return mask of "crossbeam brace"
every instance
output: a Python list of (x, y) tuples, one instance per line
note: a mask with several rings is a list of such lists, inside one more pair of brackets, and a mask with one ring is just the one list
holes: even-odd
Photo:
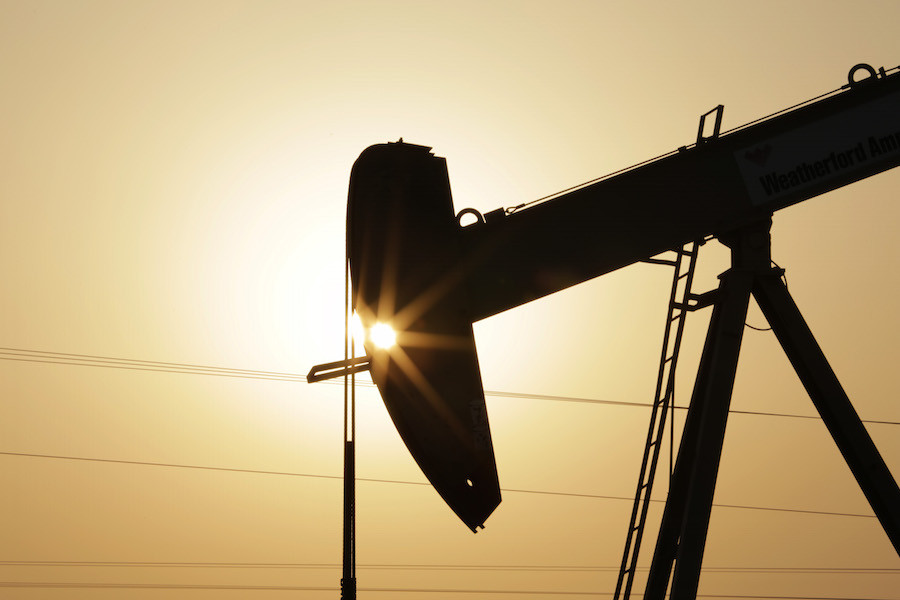
[(315, 383), (321, 381), (345, 376), (360, 372), (366, 371), (371, 368), (371, 357), (366, 356), (342, 360), (313, 366), (307, 375), (307, 383)]

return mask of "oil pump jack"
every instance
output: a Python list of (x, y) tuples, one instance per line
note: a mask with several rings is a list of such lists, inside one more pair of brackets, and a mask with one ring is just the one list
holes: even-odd
[[(400, 142), (371, 146), (362, 153), (351, 170), (347, 222), (347, 244), (353, 304), (366, 330), (385, 322), (397, 332), (396, 343), (387, 349), (365, 340), (366, 357), (313, 367), (308, 381), (369, 369), (397, 430), (432, 486), (466, 525), (475, 532), (502, 501), (471, 323), (703, 238), (715, 237), (732, 251), (732, 267), (721, 275), (718, 289), (694, 298), (694, 306), (712, 306), (712, 315), (678, 451), (644, 596), (646, 600), (695, 599), (743, 329), (750, 297), (754, 296), (895, 549), (900, 555), (900, 490), (792, 299), (770, 254), (770, 223), (774, 212), (900, 165), (900, 67), (887, 71), (862, 64), (851, 68), (847, 83), (838, 90), (721, 134), (722, 105), (702, 117), (697, 143), (531, 206), (495, 210), (482, 215), (469, 208), (454, 215), (446, 163), (427, 147)], [(632, 561), (623, 560), (623, 573), (634, 569), (636, 549)], [(716, 123), (708, 135), (705, 119), (714, 114)], [(473, 215), (474, 223), (461, 225), (465, 213)]]

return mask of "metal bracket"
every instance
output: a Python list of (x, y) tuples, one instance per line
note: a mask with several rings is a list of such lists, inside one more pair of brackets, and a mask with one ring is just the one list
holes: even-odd
[[(699, 128), (696, 143), (700, 145), (718, 138), (720, 133), (724, 109), (724, 105), (720, 105), (700, 116)], [(713, 113), (716, 113), (716, 117), (712, 134), (708, 136), (704, 136), (705, 122), (706, 118)]]
[(677, 306), (683, 310), (689, 311), (691, 312), (703, 309), (714, 304), (718, 296), (718, 289), (714, 289), (700, 294), (689, 293), (686, 304), (678, 303)]

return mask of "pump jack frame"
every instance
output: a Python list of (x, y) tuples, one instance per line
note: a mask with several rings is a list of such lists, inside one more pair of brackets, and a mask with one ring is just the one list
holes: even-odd
[(644, 600), (664, 600), (671, 577), (670, 600), (695, 600), (714, 492), (740, 348), (750, 296), (754, 297), (895, 549), (900, 555), (900, 490), (790, 295), (782, 278), (784, 271), (772, 265), (771, 256), (771, 214), (768, 218), (717, 238), (732, 250), (732, 267), (720, 276), (707, 335), (687, 416), (644, 594)]

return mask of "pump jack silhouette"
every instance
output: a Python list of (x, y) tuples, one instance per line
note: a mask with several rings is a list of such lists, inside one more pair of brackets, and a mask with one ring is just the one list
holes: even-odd
[[(702, 116), (696, 144), (539, 203), (481, 214), (469, 208), (454, 216), (445, 159), (433, 156), (430, 148), (401, 142), (375, 145), (364, 151), (352, 168), (348, 204), (347, 245), (354, 307), (367, 330), (382, 321), (397, 330), (397, 344), (385, 350), (365, 340), (366, 356), (313, 367), (309, 382), (368, 369), (401, 436), (429, 481), (463, 522), (475, 532), (500, 502), (500, 491), (471, 323), (711, 235), (731, 249), (732, 267), (721, 275), (718, 289), (693, 300), (713, 310), (644, 594), (645, 600), (695, 599), (749, 296), (754, 296), (896, 551), (900, 554), (900, 490), (792, 299), (770, 254), (770, 224), (775, 211), (898, 166), (900, 155), (900, 67), (887, 71), (862, 64), (851, 68), (847, 84), (833, 92), (726, 133), (721, 133), (722, 105)], [(639, 544), (632, 546), (633, 523), (615, 596), (629, 596)], [(705, 134), (705, 119), (715, 112), (712, 134)], [(475, 215), (475, 224), (461, 226), (463, 214)], [(650, 495), (639, 483), (638, 497)]]

